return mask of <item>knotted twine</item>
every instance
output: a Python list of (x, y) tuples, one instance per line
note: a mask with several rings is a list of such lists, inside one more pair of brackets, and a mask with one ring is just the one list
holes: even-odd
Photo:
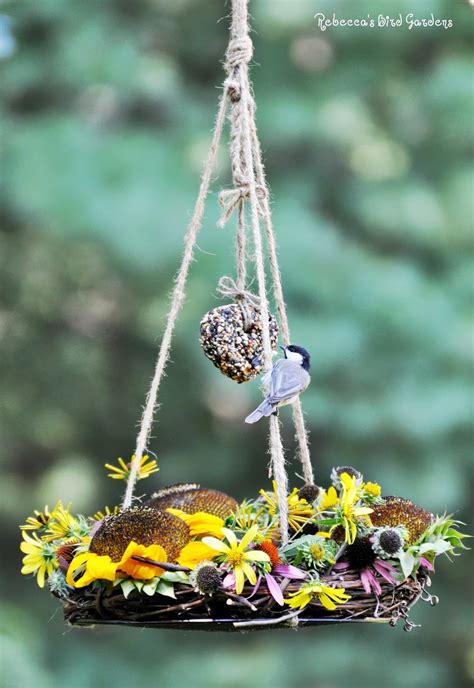
[[(288, 322), (283, 295), (260, 145), (258, 139), (255, 120), (255, 106), (248, 74), (248, 64), (252, 57), (253, 47), (249, 35), (247, 0), (233, 0), (231, 34), (227, 54), (226, 69), (228, 74), (220, 102), (209, 153), (202, 175), (199, 191), (192, 218), (185, 236), (185, 246), (181, 264), (176, 277), (166, 324), (150, 388), (147, 395), (123, 503), (123, 509), (131, 505), (141, 460), (151, 432), (159, 387), (169, 358), (170, 346), (178, 314), (184, 300), (187, 277), (193, 256), (197, 235), (201, 227), (205, 201), (208, 194), (218, 148), (224, 125), (228, 100), (232, 102), (230, 148), (234, 188), (221, 194), (220, 201), (224, 208), (222, 224), (227, 221), (235, 208), (239, 207), (237, 242), (238, 272), (236, 290), (244, 295), (246, 278), (244, 200), (249, 199), (261, 317), (265, 370), (272, 368), (272, 353), (269, 323), (269, 312), (266, 288), (263, 245), (260, 227), (261, 215), (267, 238), (274, 294), (285, 343), (290, 343)], [(278, 417), (271, 415), (270, 420), (270, 449), (272, 469), (277, 487), (282, 542), (286, 544), (288, 537), (288, 483)], [(313, 482), (313, 478), (303, 414), (299, 400), (294, 404), (294, 420), (306, 482)]]
[[(267, 295), (263, 247), (260, 225), (260, 215), (264, 209), (260, 202), (262, 196), (267, 191), (258, 183), (254, 158), (256, 152), (252, 136), (255, 107), (249, 80), (248, 65), (252, 57), (253, 47), (249, 35), (247, 0), (233, 0), (233, 7), (230, 42), (228, 47), (226, 68), (228, 73), (227, 83), (232, 98), (230, 149), (233, 180), (235, 186), (248, 196), (255, 254), (255, 265), (260, 303), (260, 315), (262, 326), (262, 337), (264, 360), (264, 370), (269, 371), (272, 367), (272, 351), (269, 322), (269, 309)], [(286, 543), (288, 539), (288, 480), (278, 417), (273, 415), (270, 418), (270, 444), (271, 469), (275, 480), (279, 511), (279, 518), (282, 543)]]

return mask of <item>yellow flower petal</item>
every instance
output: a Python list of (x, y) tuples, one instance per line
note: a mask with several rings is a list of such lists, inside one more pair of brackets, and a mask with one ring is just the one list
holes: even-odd
[(332, 611), (336, 609), (336, 606), (325, 593), (321, 593), (319, 596), (319, 600), (323, 606), (327, 609)]
[(244, 553), (244, 559), (253, 561), (270, 562), (270, 557), (266, 552), (259, 550), (251, 550)]
[[(258, 532), (258, 525), (254, 525), (246, 532), (242, 539), (240, 543), (240, 548), (243, 550), (254, 540)], [(222, 529), (225, 530), (227, 529)], [(231, 532), (233, 531), (228, 531)]]
[(252, 585), (255, 585), (256, 581), (256, 574), (255, 572), (249, 564), (244, 561), (243, 561), (241, 565), (242, 570), (245, 576)]
[(227, 528), (223, 527), (222, 531), (229, 543), (231, 547), (232, 548), (237, 546), (237, 540), (235, 535), (233, 531)]
[(206, 560), (212, 560), (219, 554), (215, 549), (210, 547), (203, 542), (195, 541), (187, 544), (182, 550), (177, 560), (180, 565), (188, 567), (192, 569), (196, 567), (199, 562)]
[(243, 571), (241, 567), (239, 566), (238, 566), (234, 568), (234, 572), (236, 581), (236, 593), (239, 594), (242, 592), (244, 585), (245, 580)]
[(118, 567), (122, 571), (135, 579), (142, 580), (149, 580), (157, 576), (161, 576), (164, 572), (163, 568), (148, 563), (136, 561), (131, 557), (138, 556), (161, 562), (167, 562), (167, 554), (161, 545), (153, 544), (149, 546), (137, 545), (134, 542), (135, 546), (133, 549), (127, 548), (128, 552), (128, 557), (124, 562), (125, 554)]
[(187, 524), (190, 529), (190, 533), (191, 537), (197, 537), (205, 535), (210, 535), (222, 539), (224, 536), (222, 529), (224, 525), (224, 520), (218, 516), (204, 512), (197, 512), (193, 514), (188, 514), (179, 509), (169, 508), (166, 511), (180, 518)]
[[(201, 541), (209, 547), (219, 552), (223, 553), (227, 553), (230, 551), (230, 547), (224, 543), (218, 540), (214, 537), (204, 537)], [(222, 532), (228, 529), (222, 528)]]

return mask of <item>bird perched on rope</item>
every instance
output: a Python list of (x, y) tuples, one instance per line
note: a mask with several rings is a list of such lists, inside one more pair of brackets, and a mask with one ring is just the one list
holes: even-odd
[(252, 424), (265, 417), (278, 413), (278, 407), (292, 403), (310, 384), (310, 356), (307, 350), (296, 345), (280, 346), (284, 353), (284, 358), (278, 360), (271, 371), (267, 372), (263, 379), (263, 386), (267, 395), (258, 408), (245, 419), (246, 423)]

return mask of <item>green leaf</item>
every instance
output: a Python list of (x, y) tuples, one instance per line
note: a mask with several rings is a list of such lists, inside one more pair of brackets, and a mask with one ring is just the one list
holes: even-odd
[(424, 543), (418, 547), (419, 555), (430, 551), (435, 553), (438, 555), (453, 549), (453, 545), (449, 542), (445, 540), (440, 539), (436, 541)]
[(121, 586), (124, 597), (127, 599), (130, 594), (135, 588), (134, 582), (130, 579), (125, 579), (121, 581)]
[(410, 551), (406, 551), (399, 554), (398, 557), (400, 561), (401, 567), (405, 578), (408, 578), (411, 574), (416, 564), (416, 558)]
[(142, 593), (143, 593), (149, 596), (153, 596), (156, 592), (159, 584), (159, 580), (158, 578), (154, 578), (149, 582), (143, 585), (142, 588)]
[(166, 581), (171, 583), (180, 582), (186, 583), (188, 580), (188, 575), (184, 572), (179, 571), (177, 572), (165, 572), (161, 577), (161, 581)]
[(174, 585), (162, 579), (160, 579), (156, 588), (156, 592), (164, 596), (176, 599), (176, 596), (174, 590)]

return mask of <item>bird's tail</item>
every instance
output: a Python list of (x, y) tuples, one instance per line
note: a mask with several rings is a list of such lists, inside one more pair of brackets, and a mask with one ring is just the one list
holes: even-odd
[(266, 399), (245, 419), (245, 423), (252, 424), (258, 421), (263, 417), (267, 417), (271, 415), (274, 410), (274, 406)]

